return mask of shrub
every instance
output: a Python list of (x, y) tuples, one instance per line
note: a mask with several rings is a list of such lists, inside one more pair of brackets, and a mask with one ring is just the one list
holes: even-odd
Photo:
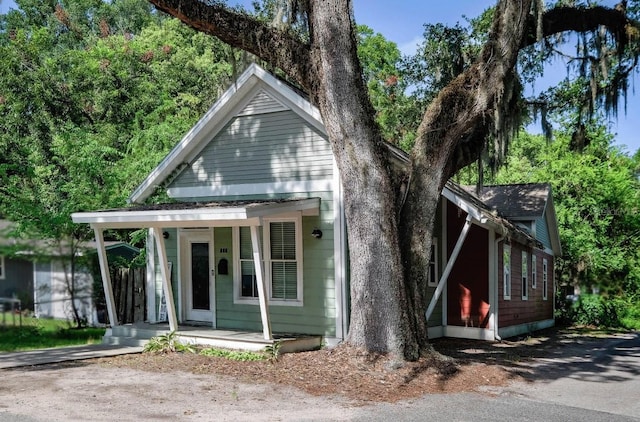
[(213, 348), (203, 348), (199, 353), (200, 355), (214, 357), (219, 357), (237, 361), (259, 361), (268, 359), (268, 355), (264, 353), (245, 351), (240, 351), (223, 349)]
[(151, 338), (144, 347), (143, 352), (158, 353), (183, 352), (195, 353), (194, 347), (188, 344), (183, 344), (178, 340), (176, 332), (172, 331), (163, 335)]
[(631, 329), (640, 330), (640, 296), (632, 296), (624, 299), (626, 300), (621, 300), (621, 305), (623, 308), (623, 312), (620, 313), (622, 323), (625, 328)]
[(600, 327), (621, 327), (620, 313), (624, 310), (624, 306), (620, 300), (606, 298), (599, 295), (581, 295), (576, 303), (574, 303), (569, 312), (571, 321), (575, 324), (580, 325), (590, 325)]

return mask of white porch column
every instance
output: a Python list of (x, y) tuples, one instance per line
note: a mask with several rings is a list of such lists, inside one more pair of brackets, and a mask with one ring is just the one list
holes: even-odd
[(107, 310), (111, 327), (119, 325), (117, 318), (115, 303), (110, 275), (108, 267), (108, 263), (104, 241), (103, 233), (102, 229), (94, 228), (94, 230), (97, 247), (98, 256), (106, 302)]
[(258, 295), (261, 317), (263, 328), (263, 335), (265, 340), (273, 340), (268, 310), (266, 285), (265, 284), (262, 257), (262, 253), (259, 234), (258, 230), (259, 226), (251, 226), (250, 228), (252, 244), (254, 265), (255, 267)]
[(472, 223), (472, 218), (470, 214), (468, 214), (464, 225), (454, 248), (445, 268), (426, 312), (426, 319), (428, 321), (435, 308), (438, 300), (443, 290), (447, 283), (449, 275), (465, 240)]
[(164, 240), (162, 237), (162, 230), (158, 228), (150, 228), (156, 241), (157, 251), (160, 263), (161, 276), (163, 289), (167, 304), (167, 312), (170, 331), (176, 331), (178, 327), (175, 303), (173, 296), (172, 288), (170, 284), (170, 274), (168, 266), (168, 260)]

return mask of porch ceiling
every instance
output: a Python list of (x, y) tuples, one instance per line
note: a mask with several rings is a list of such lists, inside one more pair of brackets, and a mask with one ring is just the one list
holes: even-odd
[(319, 215), (320, 198), (307, 198), (303, 199), (271, 200), (199, 202), (192, 202), (150, 205), (99, 211), (72, 213), (72, 219), (74, 223), (89, 223), (95, 228), (105, 229), (114, 228), (143, 228), (154, 227), (158, 228), (169, 227), (179, 228), (225, 226), (233, 225), (250, 226), (261, 225), (261, 218), (294, 212), (300, 212), (304, 215)]

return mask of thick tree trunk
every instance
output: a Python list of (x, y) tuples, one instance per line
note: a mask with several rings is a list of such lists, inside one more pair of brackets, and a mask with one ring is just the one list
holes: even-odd
[(357, 55), (349, 1), (344, 0), (323, 1), (321, 6), (312, 1), (310, 26), (312, 44), (324, 47), (312, 49), (312, 72), (318, 85), (314, 90), (315, 100), (320, 109), (342, 179), (349, 242), (351, 286), (351, 317), (348, 342), (371, 351), (392, 352), (401, 357), (414, 357), (417, 347), (411, 334), (407, 310), (407, 299), (404, 287), (404, 273), (399, 241), (396, 191), (391, 175), (381, 134), (373, 119), (374, 113), (367, 96)]

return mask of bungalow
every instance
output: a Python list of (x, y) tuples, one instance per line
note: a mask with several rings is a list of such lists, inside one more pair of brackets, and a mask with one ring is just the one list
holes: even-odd
[[(259, 332), (265, 341), (274, 341), (274, 332), (318, 336), (330, 345), (345, 339), (349, 325), (349, 279), (346, 236), (340, 179), (319, 112), (301, 93), (254, 64), (242, 74), (130, 196), (131, 208), (74, 213), (73, 222), (91, 224), (96, 235), (109, 314), (114, 330), (117, 326), (102, 232), (114, 228), (147, 228), (147, 317), (150, 324), (168, 321), (168, 330), (186, 330), (195, 325), (224, 333)], [(488, 188), (478, 194), (449, 181), (444, 190), (438, 216), (429, 284), (427, 316), (430, 336), (457, 336), (491, 340), (553, 325), (553, 259), (560, 252), (551, 193), (547, 186), (512, 186), (520, 203), (512, 202), (501, 186)], [(156, 191), (164, 191), (174, 202), (166, 204), (143, 205)], [(407, 159), (403, 152), (390, 148), (400, 165)], [(530, 195), (538, 207), (524, 214)]]

